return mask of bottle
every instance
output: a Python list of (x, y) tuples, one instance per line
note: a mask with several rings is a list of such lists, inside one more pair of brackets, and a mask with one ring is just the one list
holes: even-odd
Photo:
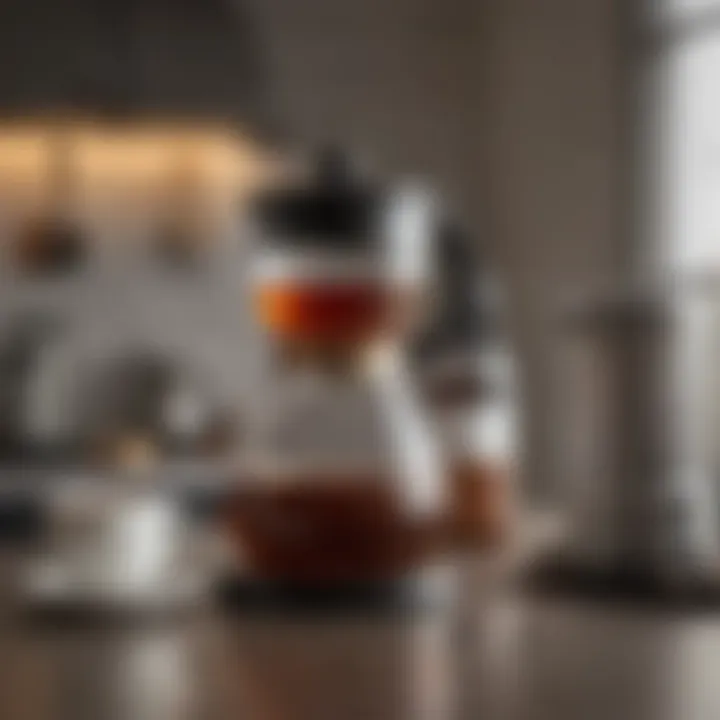
[(30, 220), (14, 241), (14, 265), (22, 272), (31, 275), (61, 273), (75, 268), (83, 261), (86, 249), (84, 234), (77, 219), (73, 215), (72, 203), (75, 190), (75, 139), (70, 129), (64, 126), (51, 128), (47, 137), (45, 154), (47, 165), (44, 181), (46, 198), (45, 206), (37, 217)]
[(396, 580), (420, 569), (432, 553), (444, 510), (442, 472), (429, 428), (421, 411), (402, 343), (425, 283), (425, 263), (431, 227), (431, 204), (422, 193), (389, 190), (357, 176), (342, 157), (333, 152), (321, 157), (315, 177), (303, 185), (282, 188), (259, 199), (254, 212), (257, 244), (253, 286), (258, 318), (273, 349), (273, 361), (258, 388), (258, 403), (246, 419), (247, 464), (227, 513), (229, 534), (239, 562), (261, 579), (299, 587), (343, 587)]

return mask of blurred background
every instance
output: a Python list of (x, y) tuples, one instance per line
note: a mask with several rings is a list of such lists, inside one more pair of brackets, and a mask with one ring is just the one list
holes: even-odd
[(720, 1), (703, 0), (4, 0), (0, 16), (0, 718), (437, 718), (713, 718), (720, 701), (713, 681), (720, 586), (720, 456), (717, 451), (720, 390), (714, 358), (720, 346), (716, 181)]

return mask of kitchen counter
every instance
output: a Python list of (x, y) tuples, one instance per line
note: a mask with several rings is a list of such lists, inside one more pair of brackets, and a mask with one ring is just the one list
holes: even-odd
[(18, 616), (17, 574), (22, 562), (18, 552), (4, 552), (0, 557), (0, 714), (1, 720), (221, 720), (402, 720), (406, 718), (451, 720), (711, 720), (720, 717), (720, 684), (716, 681), (720, 656), (720, 615), (676, 616), (523, 597), (499, 580), (484, 563), (469, 559), (460, 565), (458, 597), (445, 610), (431, 609), (398, 616), (360, 615), (319, 619), (253, 613), (228, 615), (210, 605), (183, 616), (130, 625), (67, 627), (41, 625)]

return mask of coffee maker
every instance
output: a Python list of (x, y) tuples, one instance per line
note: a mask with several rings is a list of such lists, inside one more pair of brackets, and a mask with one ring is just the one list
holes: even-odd
[(361, 171), (335, 148), (320, 152), (305, 177), (276, 188), (258, 198), (250, 217), (253, 247), (250, 286), (256, 317), (270, 352), (257, 384), (257, 398), (247, 417), (244, 456), (225, 513), (225, 534), (233, 559), (230, 572), (236, 578), (235, 589), (247, 589), (248, 584), (291, 597), (367, 597), (367, 593), (415, 580), (436, 550), (445, 514), (444, 476), (435, 444), (414, 384), (404, 340), (421, 319), (429, 288), (428, 259), (437, 221), (432, 196), (421, 189), (388, 185)]

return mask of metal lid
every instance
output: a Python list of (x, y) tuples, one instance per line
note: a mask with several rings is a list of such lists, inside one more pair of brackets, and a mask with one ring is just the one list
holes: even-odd
[(311, 176), (308, 182), (290, 184), (271, 190), (258, 198), (252, 209), (253, 218), (274, 244), (286, 247), (326, 249), (330, 250), (359, 249), (370, 246), (378, 239), (384, 194), (380, 186), (358, 172), (346, 154), (334, 147), (319, 152), (313, 163)]
[(658, 289), (630, 288), (618, 288), (611, 291), (587, 296), (574, 302), (562, 313), (562, 322), (572, 332), (634, 333), (640, 331), (662, 331), (667, 329), (671, 323), (673, 313), (672, 298)]

